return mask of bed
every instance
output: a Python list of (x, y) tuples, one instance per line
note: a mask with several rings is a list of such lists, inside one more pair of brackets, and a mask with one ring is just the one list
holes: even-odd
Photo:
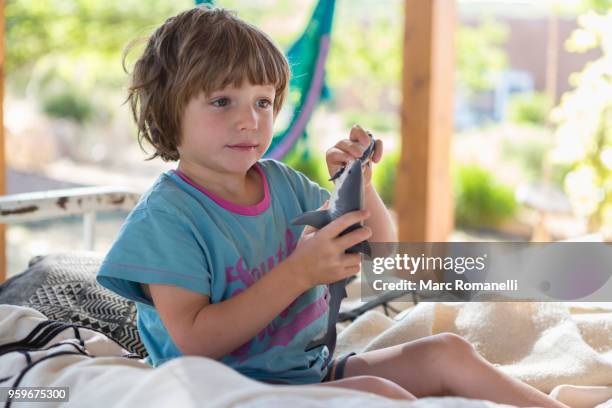
[[(73, 252), (34, 258), (24, 272), (10, 279), (0, 287), (0, 387), (69, 387), (69, 402), (48, 402), (47, 406), (146, 406), (266, 406), (331, 406), (490, 407), (503, 406), (489, 402), (454, 398), (428, 398), (413, 402), (394, 401), (363, 392), (315, 386), (286, 387), (264, 384), (249, 379), (212, 359), (191, 356), (179, 358), (153, 369), (144, 362), (146, 352), (139, 339), (135, 324), (135, 306), (97, 284), (94, 278), (102, 256), (92, 252)], [(340, 327), (336, 353), (371, 350), (442, 332), (454, 332), (467, 338), (483, 356), (508, 373), (550, 394), (573, 407), (612, 407), (612, 308), (593, 306), (570, 306), (559, 303), (425, 303), (405, 309), (392, 318), (377, 310), (370, 310), (357, 317), (354, 322)], [(358, 281), (350, 286), (348, 303), (358, 301)]]

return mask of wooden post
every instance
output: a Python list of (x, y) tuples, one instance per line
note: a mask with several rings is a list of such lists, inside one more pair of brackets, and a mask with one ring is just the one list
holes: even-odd
[[(3, 115), (4, 111), (3, 107), (4, 95), (4, 34), (5, 30), (4, 15), (4, 0), (0, 0), (0, 195), (6, 195), (6, 164), (4, 147), (5, 143), (4, 138), (4, 126)], [(5, 281), (7, 274), (6, 241), (6, 224), (0, 224), (0, 283)]]
[(404, 242), (445, 242), (453, 228), (453, 211), (452, 184), (450, 170), (450, 157), (453, 128), (453, 108), (454, 64), (455, 58), (454, 35), (457, 16), (455, 0), (405, 0), (404, 47), (402, 83), (403, 101), (401, 111), (401, 125), (402, 145), (396, 185), (395, 206), (398, 217), (399, 241)]

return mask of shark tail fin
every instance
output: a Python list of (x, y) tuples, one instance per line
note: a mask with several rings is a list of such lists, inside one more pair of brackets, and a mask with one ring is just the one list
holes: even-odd
[(318, 229), (322, 228), (329, 223), (329, 214), (327, 210), (319, 210), (307, 212), (299, 216), (292, 220), (291, 224), (296, 225), (308, 225)]

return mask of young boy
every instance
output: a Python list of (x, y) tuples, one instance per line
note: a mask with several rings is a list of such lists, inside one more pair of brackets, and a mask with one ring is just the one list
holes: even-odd
[[(305, 230), (289, 222), (299, 214), (322, 207), (330, 193), (280, 162), (261, 159), (271, 143), (273, 122), (282, 105), (290, 72), (285, 57), (265, 34), (225, 10), (199, 7), (170, 18), (152, 34), (142, 55), (135, 65), (129, 97), (140, 139), (150, 143), (163, 160), (179, 161), (177, 169), (162, 174), (131, 212), (104, 261), (97, 278), (102, 285), (137, 302), (138, 327), (152, 366), (183, 355), (197, 355), (217, 359), (247, 376), (260, 381), (285, 384), (322, 384), (370, 391), (393, 398), (412, 399), (416, 396), (450, 394), (516, 404), (562, 406), (538, 391), (501, 373), (479, 356), (469, 344), (457, 336), (444, 334), (381, 350), (339, 357), (328, 365), (330, 350), (324, 345), (305, 352), (309, 342), (327, 328), (329, 284), (356, 274), (361, 266), (359, 254), (345, 254), (345, 250), (362, 241), (392, 242), (397, 240), (389, 214), (370, 181), (371, 169), (366, 167), (365, 210), (346, 214), (320, 230)], [(348, 137), (327, 151), (326, 159), (330, 173), (362, 154), (370, 139), (362, 128), (354, 127)], [(365, 220), (365, 226), (342, 236), (338, 235), (349, 226)], [(372, 161), (380, 162), (383, 145), (379, 142)]]

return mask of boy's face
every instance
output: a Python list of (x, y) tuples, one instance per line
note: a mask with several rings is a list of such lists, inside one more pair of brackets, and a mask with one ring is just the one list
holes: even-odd
[(216, 172), (229, 173), (246, 173), (253, 164), (262, 157), (270, 145), (272, 139), (273, 121), (273, 107), (275, 92), (274, 85), (253, 85), (246, 81), (239, 87), (230, 86), (207, 95), (201, 93), (189, 101), (183, 113), (181, 124), (182, 136), (178, 149), (181, 161), (188, 161)]

